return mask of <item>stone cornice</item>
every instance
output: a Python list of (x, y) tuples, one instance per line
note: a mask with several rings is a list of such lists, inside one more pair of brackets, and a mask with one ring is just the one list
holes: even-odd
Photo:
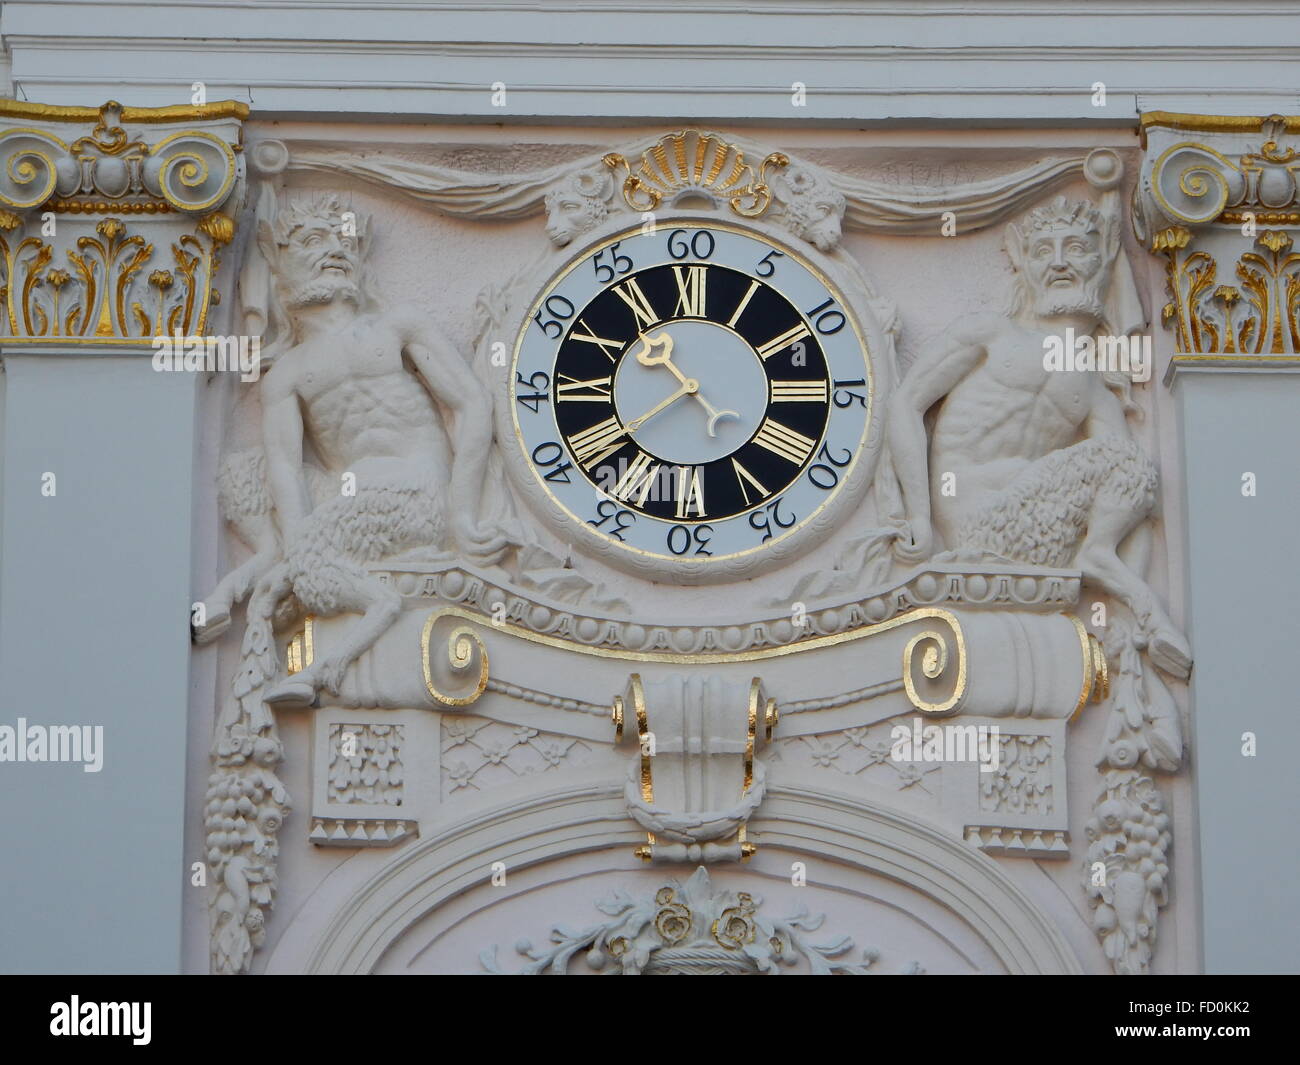
[[(97, 0), (21, 0), (3, 5), (0, 24), (18, 94), (70, 104), (114, 94), (138, 103), (171, 103), (196, 80), (210, 93), (254, 101), (258, 116), (416, 116), (483, 121), (614, 121), (640, 118), (813, 123), (1023, 123), (1092, 126), (1131, 124), (1140, 110), (1296, 111), (1300, 16), (1293, 4), (1261, 0), (1226, 15), (1217, 4), (1156, 1), (1080, 5), (1059, 0), (972, 6), (948, 2), (819, 4), (717, 0), (701, 5), (679, 2), (594, 4), (287, 2), (247, 5), (226, 3), (104, 3)], [(506, 107), (492, 106), (490, 86), (499, 81), (510, 89)], [(807, 106), (791, 107), (792, 83), (807, 85)], [(1106, 83), (1107, 105), (1092, 106), (1092, 85)]]

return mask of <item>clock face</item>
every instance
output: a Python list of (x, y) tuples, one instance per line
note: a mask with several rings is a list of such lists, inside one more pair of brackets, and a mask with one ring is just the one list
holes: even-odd
[(765, 549), (792, 536), (820, 514), (848, 480), (866, 438), (873, 396), (869, 358), (857, 324), (839, 292), (796, 251), (755, 232), (724, 224), (685, 220), (625, 231), (597, 244), (557, 275), (530, 309), (515, 348), (511, 396), (514, 424), (536, 484), (584, 535), (619, 553), (685, 562), (699, 567)]

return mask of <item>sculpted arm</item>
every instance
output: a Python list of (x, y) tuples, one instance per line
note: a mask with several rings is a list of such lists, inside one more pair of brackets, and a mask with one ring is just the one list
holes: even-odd
[(911, 545), (899, 544), (899, 556), (912, 561), (930, 557), (933, 552), (928, 461), (928, 443), (924, 423), (925, 413), (970, 373), (984, 356), (986, 349), (982, 332), (968, 332), (961, 336), (959, 347), (922, 357), (911, 369), (890, 404), (888, 439), (893, 465), (902, 490), (905, 512), (912, 537)]
[(1093, 391), (1092, 402), (1086, 425), (1086, 434), (1090, 439), (1111, 435), (1120, 435), (1127, 438), (1131, 435), (1121, 400), (1105, 383), (1099, 375), (1092, 378), (1091, 382)]
[(294, 538), (300, 525), (311, 509), (311, 500), (303, 473), (303, 422), (297, 393), (289, 387), (270, 387), (272, 377), (268, 377), (264, 391), (263, 433), (266, 453), (268, 483), (284, 540), (288, 542)]
[(477, 556), (495, 561), (509, 544), (507, 538), (479, 526), (477, 515), (493, 434), (491, 404), (490, 399), (464, 359), (420, 312), (408, 311), (400, 314), (398, 323), (404, 352), (434, 397), (453, 413), (452, 439), (453, 451), (450, 489), (454, 528), (460, 544)]

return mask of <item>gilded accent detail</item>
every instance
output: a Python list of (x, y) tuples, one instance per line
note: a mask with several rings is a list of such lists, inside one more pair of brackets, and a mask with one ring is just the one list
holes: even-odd
[(210, 308), (217, 300), (212, 281), (220, 265), (217, 240), (186, 233), (169, 246), (173, 261), (171, 270), (156, 269), (144, 276), (143, 267), (154, 262), (155, 246), (138, 233), (132, 233), (120, 218), (109, 216), (95, 224), (94, 235), (82, 234), (65, 253), (70, 270), (59, 268), (47, 271), (54, 254), (54, 245), (34, 236), (23, 238), (0, 236), (0, 283), (7, 316), (7, 337), (24, 339), (149, 340), (160, 334), (204, 335)]
[[(1263, 359), (1289, 358), (1300, 353), (1300, 256), (1295, 253), (1293, 228), (1300, 225), (1300, 146), (1283, 143), (1300, 130), (1300, 117), (1272, 115), (1265, 118), (1155, 114), (1142, 116), (1144, 139), (1150, 154), (1135, 200), (1134, 228), (1154, 253), (1165, 257), (1168, 300), (1162, 311), (1163, 322), (1174, 330), (1177, 352), (1183, 356), (1207, 355)], [(1204, 143), (1183, 139), (1183, 130), (1205, 133)]]
[[(243, 120), (249, 116), (249, 105), (240, 101), (226, 100), (200, 105), (172, 105), (158, 108), (136, 107), (123, 107), (111, 101), (105, 105), (119, 107), (121, 120), (130, 123), (165, 123), (185, 121), (208, 121), (231, 118)], [(11, 99), (0, 99), (0, 116), (52, 122), (76, 122), (97, 121), (105, 108), (45, 104)]]
[(1153, 126), (1192, 132), (1213, 133), (1262, 133), (1267, 123), (1280, 124), (1285, 132), (1292, 133), (1300, 132), (1300, 116), (1230, 116), (1153, 111), (1141, 114), (1140, 123), (1142, 146), (1146, 147), (1147, 131)]
[(1069, 720), (1075, 720), (1086, 704), (1090, 701), (1096, 704), (1105, 700), (1110, 694), (1110, 680), (1108, 663), (1101, 643), (1095, 636), (1088, 632), (1081, 621), (1073, 615), (1066, 615), (1076, 629), (1080, 642), (1083, 665), (1083, 676), (1080, 693), (1077, 704)]
[(164, 200), (148, 200), (129, 202), (112, 203), (105, 201), (87, 201), (55, 198), (46, 202), (42, 207), (55, 213), (78, 214), (116, 213), (127, 214), (166, 214), (174, 209)]
[(286, 656), (286, 669), (289, 674), (297, 673), (311, 665), (314, 659), (314, 618), (309, 617), (305, 620), (302, 632), (293, 636), (288, 645)]
[[(0, 297), (4, 310), (4, 337), (28, 341), (90, 344), (152, 341), (158, 334), (207, 335), (209, 310), (221, 301), (213, 282), (220, 266), (219, 250), (233, 240), (235, 207), (225, 212), (243, 172), (235, 144), (248, 106), (232, 102), (163, 108), (127, 108), (112, 100), (93, 110), (0, 100), (0, 171)], [(187, 121), (225, 124), (208, 129), (183, 127)], [(170, 124), (155, 132), (140, 129), (139, 123)], [(55, 225), (46, 212), (69, 217)]]
[(1161, 315), (1167, 325), (1173, 321), (1179, 353), (1243, 355), (1286, 355), (1300, 353), (1300, 254), (1292, 250), (1293, 238), (1281, 230), (1261, 230), (1255, 238), (1256, 249), (1240, 254), (1233, 268), (1239, 285), (1219, 284), (1217, 260), (1205, 250), (1188, 251), (1190, 232), (1179, 227), (1156, 234), (1151, 246), (1166, 255), (1166, 282), (1170, 300)]
[(619, 153), (610, 153), (603, 157), (603, 163), (615, 173), (623, 172), (622, 194), (627, 205), (634, 211), (654, 211), (666, 200), (671, 204), (680, 197), (693, 193), (728, 202), (733, 212), (742, 217), (753, 218), (762, 215), (771, 203), (772, 195), (768, 180), (769, 171), (789, 166), (789, 158), (781, 153), (770, 153), (760, 165), (757, 178), (740, 149), (716, 135), (693, 130), (685, 130), (666, 135), (644, 152), (635, 168)]
[(471, 626), (459, 625), (451, 630), (446, 642), (447, 661), (453, 676), (458, 678), (473, 673), (477, 662), (477, 677), (469, 694), (459, 696), (442, 691), (435, 682), (431, 644), (433, 628), (443, 615), (436, 612), (430, 615), (423, 628), (421, 638), (421, 658), (426, 689), (434, 700), (444, 705), (460, 707), (473, 704), (486, 691), (489, 675), (489, 658), (483, 642)]
[[(212, 211), (225, 203), (242, 171), (235, 154), (240, 148), (215, 132), (195, 128), (167, 132), (153, 144), (128, 129), (136, 112), (110, 100), (95, 112), (93, 129), (69, 142), (44, 129), (18, 125), (0, 131), (0, 150), (6, 158), (0, 177), (0, 204), (21, 211), (44, 208), (53, 198), (61, 212), (78, 213), (157, 213), (172, 209), (191, 214)], [(146, 121), (178, 122), (195, 109), (162, 109), (170, 112), (162, 117), (147, 116)], [(77, 115), (36, 115), (61, 121), (87, 121), (86, 109), (76, 109)], [(218, 130), (226, 138), (239, 138), (240, 129)]]
[(1220, 139), (1212, 145), (1182, 139), (1160, 150), (1150, 165), (1149, 194), (1162, 215), (1175, 224), (1230, 223), (1249, 220), (1257, 224), (1281, 224), (1281, 220), (1295, 215), (1300, 198), (1300, 156), (1294, 147), (1283, 147), (1280, 142), (1286, 131), (1286, 121), (1275, 115), (1264, 123), (1262, 142), (1234, 151)]

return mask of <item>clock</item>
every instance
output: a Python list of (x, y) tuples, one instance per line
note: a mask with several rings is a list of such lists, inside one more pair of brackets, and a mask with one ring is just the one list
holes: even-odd
[(508, 395), (509, 420), (501, 435), (515, 435), (519, 486), (561, 536), (613, 563), (654, 578), (691, 582), (749, 575), (824, 536), (831, 513), (859, 500), (866, 476), (863, 459), (873, 415), (873, 368), (857, 313), (823, 267), (763, 229), (686, 217), (616, 232), (595, 241), (558, 271), (527, 309), (515, 343)]

